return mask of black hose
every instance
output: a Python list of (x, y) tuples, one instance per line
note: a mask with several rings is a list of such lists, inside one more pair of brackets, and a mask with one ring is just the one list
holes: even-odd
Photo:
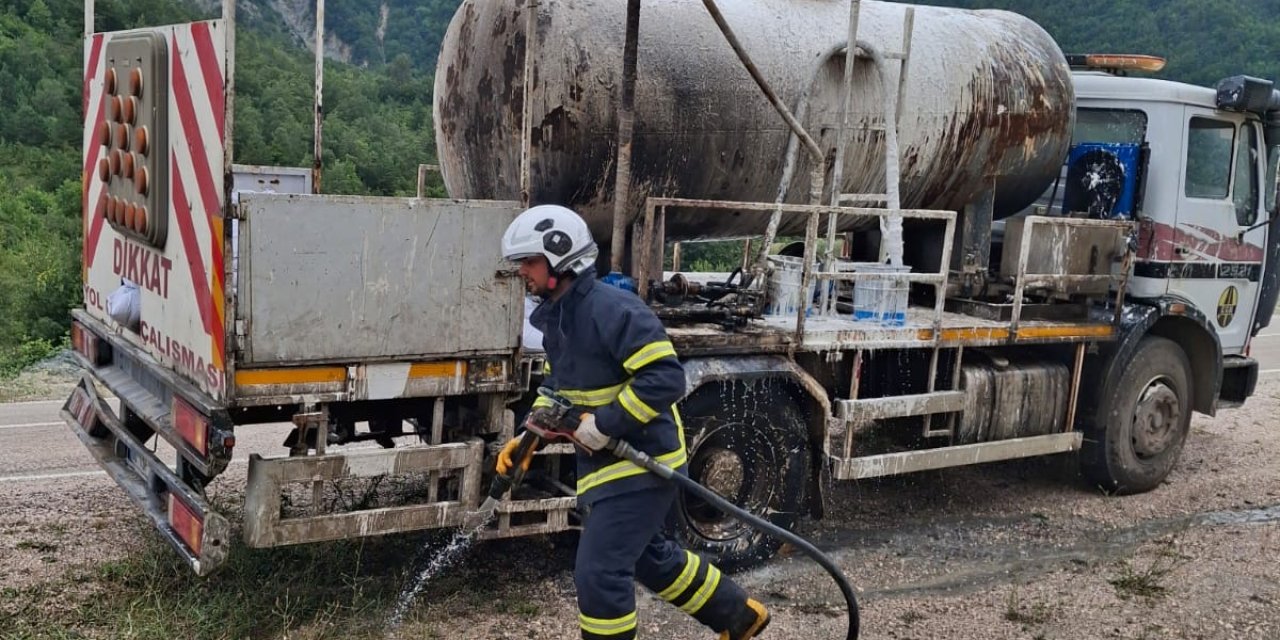
[(758, 530), (786, 541), (800, 548), (832, 576), (839, 587), (846, 601), (849, 621), (847, 640), (856, 640), (859, 635), (859, 610), (855, 593), (843, 573), (832, 560), (807, 540), (794, 533), (752, 514), (686, 476), (678, 473), (624, 442), (614, 441), (611, 448), (615, 454), (675, 483), (687, 491), (711, 503), (722, 510), (730, 513)]

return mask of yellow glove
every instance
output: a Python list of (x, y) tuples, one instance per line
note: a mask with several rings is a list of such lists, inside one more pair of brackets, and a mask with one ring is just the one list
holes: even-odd
[[(496, 470), (499, 475), (508, 475), (508, 473), (514, 465), (512, 458), (521, 440), (521, 436), (516, 436), (509, 441), (503, 448), (498, 456)], [(521, 468), (526, 471), (529, 469), (536, 447), (532, 447), (521, 462)]]

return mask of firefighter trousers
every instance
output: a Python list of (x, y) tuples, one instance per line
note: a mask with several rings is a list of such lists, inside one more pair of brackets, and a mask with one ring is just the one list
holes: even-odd
[(590, 507), (577, 551), (575, 573), (582, 637), (587, 640), (628, 640), (637, 637), (637, 620), (634, 582), (638, 581), (648, 589), (716, 632), (724, 631), (735, 616), (741, 615), (746, 606), (746, 593), (715, 566), (686, 550), (661, 531), (679, 490), (670, 484), (604, 498)]

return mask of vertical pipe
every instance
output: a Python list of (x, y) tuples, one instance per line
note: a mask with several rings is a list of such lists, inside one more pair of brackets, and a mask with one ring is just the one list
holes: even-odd
[(1084, 341), (1077, 344), (1073, 366), (1068, 413), (1065, 423), (1061, 432), (1071, 432), (1074, 428), (1074, 423), (1078, 408), (1079, 393), (1085, 353), (1087, 344)]
[(840, 206), (840, 195), (843, 189), (843, 179), (845, 148), (848, 142), (848, 130), (851, 124), (851, 118), (849, 106), (852, 101), (853, 81), (853, 71), (856, 61), (856, 46), (860, 15), (860, 0), (850, 0), (850, 10), (849, 25), (843, 73), (843, 90), (840, 108), (842, 116), (841, 126), (837, 134), (836, 158), (833, 170), (831, 206)]
[(681, 269), (682, 247), (682, 243), (676, 241), (673, 245), (673, 272), (679, 272)]
[[(890, 90), (886, 61), (880, 52), (865, 42), (860, 42), (856, 45), (871, 58), (876, 67), (881, 84), (884, 102), (884, 119), (886, 171), (886, 208), (895, 211), (901, 209), (899, 153), (896, 120), (896, 92)], [(886, 252), (890, 264), (894, 266), (902, 266), (903, 241), (902, 236), (902, 218), (900, 213), (881, 218), (881, 254), (884, 259)]]
[[(622, 272), (623, 261), (626, 245), (626, 232), (629, 215), (632, 140), (634, 125), (634, 101), (638, 52), (638, 40), (641, 0), (628, 0), (623, 61), (623, 80), (618, 117), (619, 127), (618, 131), (613, 220), (613, 230), (611, 248), (611, 272)], [(648, 260), (649, 256), (641, 254), (638, 260)]]
[[(847, 41), (850, 45), (846, 47), (840, 108), (842, 119), (837, 135), (836, 153), (833, 170), (830, 205), (840, 206), (840, 196), (843, 190), (843, 174), (845, 150), (851, 117), (849, 106), (852, 102), (853, 82), (853, 71), (856, 60), (856, 47), (852, 44), (857, 42), (860, 14), (860, 0), (850, 0), (850, 12)], [(827, 244), (824, 252), (823, 271), (834, 271), (834, 249), (838, 218), (838, 214), (831, 212), (827, 218)], [(821, 293), (821, 312), (825, 315), (834, 304), (829, 298), (830, 294), (829, 288), (824, 286)]]
[(316, 0), (315, 64), (315, 91), (314, 106), (313, 193), (321, 193), (322, 163), (323, 92), (323, 74), (325, 23), (325, 0)]
[(87, 38), (93, 35), (94, 31), (94, 23), (95, 5), (94, 0), (85, 0), (84, 11), (84, 37)]
[(798, 311), (795, 340), (790, 347), (794, 349), (804, 344), (804, 332), (807, 312), (812, 302), (812, 298), (809, 294), (808, 288), (813, 277), (812, 264), (816, 257), (816, 241), (819, 228), (819, 214), (815, 212), (809, 215), (804, 245), (801, 286), (799, 298), (800, 302)]
[(526, 20), (525, 27), (524, 60), (522, 86), (521, 154), (520, 169), (520, 194), (522, 206), (527, 207), (531, 205), (530, 169), (531, 157), (532, 80), (534, 51), (533, 42), (536, 35), (536, 24), (537, 0), (527, 0), (524, 11)]
[(902, 55), (897, 96), (897, 105), (895, 117), (895, 123), (900, 122), (903, 110), (902, 106), (905, 101), (907, 80), (910, 68), (911, 52), (914, 27), (915, 7), (907, 7), (905, 17), (903, 43)]

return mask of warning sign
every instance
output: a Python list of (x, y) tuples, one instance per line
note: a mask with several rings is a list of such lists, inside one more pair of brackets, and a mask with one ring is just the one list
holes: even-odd
[(1236, 314), (1239, 298), (1239, 294), (1238, 289), (1234, 286), (1230, 286), (1220, 295), (1217, 311), (1217, 321), (1220, 327), (1225, 328), (1231, 323)]

